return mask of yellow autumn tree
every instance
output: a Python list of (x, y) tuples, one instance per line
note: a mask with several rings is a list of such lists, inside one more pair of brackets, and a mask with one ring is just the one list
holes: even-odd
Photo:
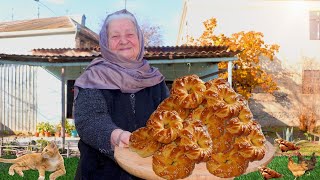
[[(272, 76), (262, 69), (260, 65), (261, 57), (267, 57), (263, 60), (268, 60), (273, 61), (275, 54), (279, 50), (279, 46), (275, 44), (270, 45), (266, 44), (263, 40), (263, 34), (260, 32), (251, 31), (247, 32), (240, 31), (242, 32), (235, 33), (228, 37), (223, 34), (217, 35), (214, 34), (214, 30), (217, 26), (217, 22), (215, 18), (211, 18), (203, 23), (205, 27), (203, 34), (197, 39), (192, 38), (188, 38), (187, 45), (198, 45), (202, 46), (207, 45), (223, 46), (227, 46), (228, 50), (235, 51), (239, 50), (240, 52), (237, 56), (239, 59), (233, 62), (234, 67), (232, 71), (233, 75), (232, 76), (233, 88), (240, 94), (248, 98), (251, 96), (254, 89), (260, 87), (264, 92), (268, 92), (270, 93), (278, 89), (277, 84), (273, 81)], [(219, 69), (227, 68), (227, 62), (220, 62), (218, 65)], [(227, 78), (227, 72), (218, 75), (223, 78)]]

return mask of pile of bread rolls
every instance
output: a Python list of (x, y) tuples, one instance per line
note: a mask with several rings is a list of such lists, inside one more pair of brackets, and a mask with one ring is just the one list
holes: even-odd
[(145, 126), (133, 132), (130, 138), (129, 148), (138, 154), (142, 157), (147, 157), (152, 156), (152, 167), (154, 172), (159, 176), (166, 179), (181, 179), (189, 176), (197, 163), (206, 163), (207, 170), (213, 175), (224, 178), (236, 177), (244, 173), (248, 166), (249, 162), (260, 160), (264, 157), (266, 149), (265, 144), (266, 140), (261, 130), (261, 126), (255, 121), (246, 101), (243, 97), (235, 92), (226, 80), (218, 78), (204, 83), (197, 75), (190, 75), (176, 79), (173, 83), (170, 96), (161, 103), (156, 110), (150, 117)]

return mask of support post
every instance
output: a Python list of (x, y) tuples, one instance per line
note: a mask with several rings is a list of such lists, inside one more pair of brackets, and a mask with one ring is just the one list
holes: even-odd
[(232, 71), (233, 65), (232, 61), (228, 61), (228, 81), (231, 87), (232, 87)]
[(3, 137), (1, 137), (0, 146), (0, 158), (2, 155), (2, 150), (3, 146), (2, 148), (3, 144)]
[(62, 67), (61, 70), (61, 96), (62, 110), (61, 123), (62, 127), (61, 132), (62, 130), (62, 150), (64, 153), (65, 147), (65, 122), (66, 118), (65, 113), (65, 67)]
[(70, 142), (67, 142), (67, 158), (71, 157), (70, 156)]

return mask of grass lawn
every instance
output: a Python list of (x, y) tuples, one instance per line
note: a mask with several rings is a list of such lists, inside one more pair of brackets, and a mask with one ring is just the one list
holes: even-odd
[[(283, 177), (281, 178), (277, 178), (280, 180), (292, 180), (295, 178), (287, 166), (288, 162), (288, 157), (284, 156), (276, 156), (268, 165), (268, 167), (274, 170), (283, 175)], [(319, 180), (320, 178), (320, 158), (318, 155), (317, 160), (316, 168), (313, 170), (304, 174), (304, 175), (299, 178), (296, 179), (301, 180)], [(257, 171), (235, 178), (235, 180), (263, 180), (263, 178), (259, 172)], [(297, 161), (297, 157), (293, 155), (293, 159), (296, 163)], [(308, 160), (311, 157), (307, 157)]]
[[(10, 164), (0, 163), (0, 180), (16, 180), (21, 179), (34, 180), (38, 179), (38, 171), (34, 170), (30, 170), (24, 171), (24, 176), (23, 178), (16, 174), (14, 176), (10, 176), (8, 173), (9, 167), (12, 165)], [(64, 159), (66, 171), (66, 175), (59, 177), (58, 180), (73, 180), (75, 175), (77, 166), (79, 159), (80, 158), (74, 157), (72, 158), (66, 158)], [(46, 179), (49, 179), (49, 174), (50, 176), (51, 172), (46, 172)], [(9, 157), (7, 156), (3, 158), (16, 158), (13, 156)]]
[[(275, 170), (283, 175), (283, 178), (279, 178), (279, 180), (281, 179), (288, 180), (292, 180), (295, 178), (294, 177), (287, 167), (288, 162), (288, 158), (285, 156), (277, 156), (269, 163), (268, 167), (274, 170)], [(37, 179), (38, 177), (38, 172), (33, 170), (25, 171), (24, 172), (25, 176), (22, 178), (16, 174), (13, 176), (8, 175), (8, 170), (11, 164), (8, 164), (0, 163), (0, 180), (4, 180), (31, 179)], [(74, 177), (79, 159), (77, 158), (65, 158), (65, 164), (67, 172), (66, 175), (59, 177), (58, 180), (72, 180)], [(306, 173), (298, 179), (301, 180), (318, 180), (320, 176), (320, 158), (318, 155), (317, 159), (317, 163), (316, 167), (313, 171)], [(235, 178), (235, 180), (263, 180), (263, 178), (259, 172), (257, 171)], [(49, 179), (50, 172), (46, 172), (46, 179)], [(293, 160), (297, 163), (297, 159), (294, 155)]]

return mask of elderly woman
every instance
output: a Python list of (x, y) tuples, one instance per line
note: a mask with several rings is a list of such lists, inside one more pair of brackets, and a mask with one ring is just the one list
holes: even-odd
[(75, 98), (74, 115), (76, 128), (81, 139), (78, 144), (81, 155), (75, 179), (133, 179), (135, 178), (120, 168), (114, 160), (113, 153), (114, 146), (128, 147), (129, 139), (132, 131), (144, 126), (149, 117), (163, 99), (169, 96), (169, 92), (164, 80), (163, 75), (155, 68), (151, 67), (143, 57), (144, 53), (144, 42), (142, 33), (133, 14), (124, 9), (111, 14), (106, 18), (103, 26), (100, 32), (100, 46), (102, 57), (94, 59), (88, 66), (85, 71), (75, 82)]

